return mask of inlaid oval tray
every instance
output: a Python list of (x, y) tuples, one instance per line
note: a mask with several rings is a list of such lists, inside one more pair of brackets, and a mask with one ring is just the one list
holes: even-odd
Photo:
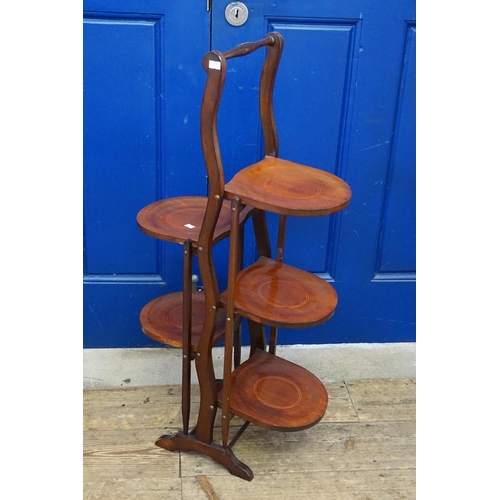
[(328, 395), (326, 389), (317, 377), (304, 368), (267, 352), (257, 349), (253, 355), (233, 372), (231, 381), (230, 402), (230, 412), (265, 428), (283, 431), (295, 431), (305, 429), (314, 425), (320, 421), (326, 410), (328, 403)]
[(225, 186), (225, 197), (231, 199), (238, 195), (243, 204), (285, 215), (308, 216), (317, 216), (328, 215), (342, 210), (349, 204), (351, 197), (351, 190), (347, 183), (337, 176), (326, 171), (274, 157), (266, 156), (263, 160), (238, 172)]
[[(140, 314), (140, 322), (144, 333), (151, 338), (162, 343), (177, 347), (183, 347), (183, 292), (175, 292), (157, 298), (148, 303), (142, 310)], [(192, 319), (191, 338), (192, 350), (196, 352), (203, 329), (205, 314), (205, 293), (198, 291), (192, 291)], [(225, 316), (224, 312), (221, 308), (217, 313), (217, 322), (214, 337), (214, 345), (221, 340), (224, 335), (225, 329)]]

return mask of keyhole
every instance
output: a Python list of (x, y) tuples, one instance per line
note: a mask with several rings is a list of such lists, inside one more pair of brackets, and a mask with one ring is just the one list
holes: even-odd
[(248, 8), (241, 2), (232, 2), (227, 5), (225, 12), (225, 17), (228, 23), (233, 26), (240, 26), (244, 24), (247, 20), (248, 16)]

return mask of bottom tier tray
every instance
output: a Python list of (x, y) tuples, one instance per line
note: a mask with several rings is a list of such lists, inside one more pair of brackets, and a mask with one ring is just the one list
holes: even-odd
[[(162, 343), (177, 347), (183, 347), (183, 292), (175, 292), (157, 298), (148, 303), (142, 310), (140, 314), (140, 322), (144, 333), (151, 338)], [(202, 332), (205, 316), (205, 293), (198, 291), (192, 291), (192, 319), (191, 338), (192, 350), (196, 352)], [(225, 317), (224, 310), (220, 309), (217, 314), (217, 323), (213, 345), (219, 342), (224, 337), (225, 327)]]
[[(232, 375), (230, 397), (230, 412), (264, 428), (282, 431), (296, 431), (308, 428), (319, 422), (325, 413), (328, 403), (328, 397), (326, 389), (318, 378), (304, 368), (267, 352), (257, 349), (255, 353), (235, 370)], [(223, 396), (220, 392), (219, 399)]]

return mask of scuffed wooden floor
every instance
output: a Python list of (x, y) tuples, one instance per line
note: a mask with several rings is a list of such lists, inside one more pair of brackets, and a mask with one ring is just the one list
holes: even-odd
[[(206, 457), (190, 453), (169, 452), (153, 445), (160, 435), (177, 431), (181, 427), (180, 386), (162, 386), (84, 391), (84, 500), (172, 499), (185, 500), (308, 499), (376, 500), (416, 498), (415, 443), (416, 386), (414, 379), (393, 380), (368, 380), (326, 385), (329, 395), (329, 406), (323, 421), (308, 430), (292, 433), (273, 432), (250, 425), (233, 449), (235, 455), (252, 469), (255, 477), (250, 483), (230, 475), (225, 469)], [(196, 416), (199, 397), (194, 386), (192, 393), (193, 406), (192, 415)], [(235, 418), (231, 426), (236, 431), (238, 423)]]

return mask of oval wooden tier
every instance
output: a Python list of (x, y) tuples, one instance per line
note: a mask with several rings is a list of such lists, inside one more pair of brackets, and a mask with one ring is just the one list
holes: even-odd
[[(253, 355), (233, 372), (231, 380), (231, 389), (229, 399), (230, 412), (267, 429), (282, 431), (296, 431), (305, 429), (318, 423), (325, 414), (328, 403), (328, 395), (326, 389), (317, 377), (302, 367), (264, 351), (257, 349)], [(219, 394), (219, 406), (221, 403)]]
[[(159, 239), (182, 244), (188, 237), (196, 244), (198, 239), (205, 214), (207, 203), (207, 197), (188, 196), (163, 199), (153, 203), (141, 209), (137, 216), (137, 226), (147, 235)], [(229, 235), (230, 225), (230, 202), (224, 199), (220, 214), (214, 233), (214, 244)], [(240, 220), (245, 221), (253, 207), (247, 207), (240, 213)]]
[(236, 174), (230, 182), (225, 185), (225, 197), (231, 199), (238, 195), (244, 205), (248, 205), (268, 211), (285, 215), (306, 216), (319, 216), (331, 214), (343, 209), (349, 204), (351, 197), (351, 190), (347, 183), (338, 177), (322, 170), (274, 157), (267, 156), (261, 161), (243, 169)]
[[(302, 328), (318, 325), (329, 319), (334, 313), (338, 300), (337, 293), (331, 285), (313, 274), (266, 257), (260, 257), (255, 263), (239, 273), (236, 278), (235, 291), (235, 313), (257, 322), (272, 326), (290, 328)], [(221, 296), (222, 305), (226, 308), (227, 290)]]
[[(157, 298), (148, 303), (142, 310), (140, 314), (140, 322), (144, 333), (151, 338), (162, 343), (177, 347), (183, 347), (183, 292), (175, 292)], [(205, 314), (205, 296), (203, 292), (192, 291), (192, 319), (191, 338), (192, 350), (196, 352), (203, 329)], [(224, 337), (225, 327), (225, 315), (223, 310), (219, 310), (217, 314), (217, 322), (213, 345), (219, 342)]]

